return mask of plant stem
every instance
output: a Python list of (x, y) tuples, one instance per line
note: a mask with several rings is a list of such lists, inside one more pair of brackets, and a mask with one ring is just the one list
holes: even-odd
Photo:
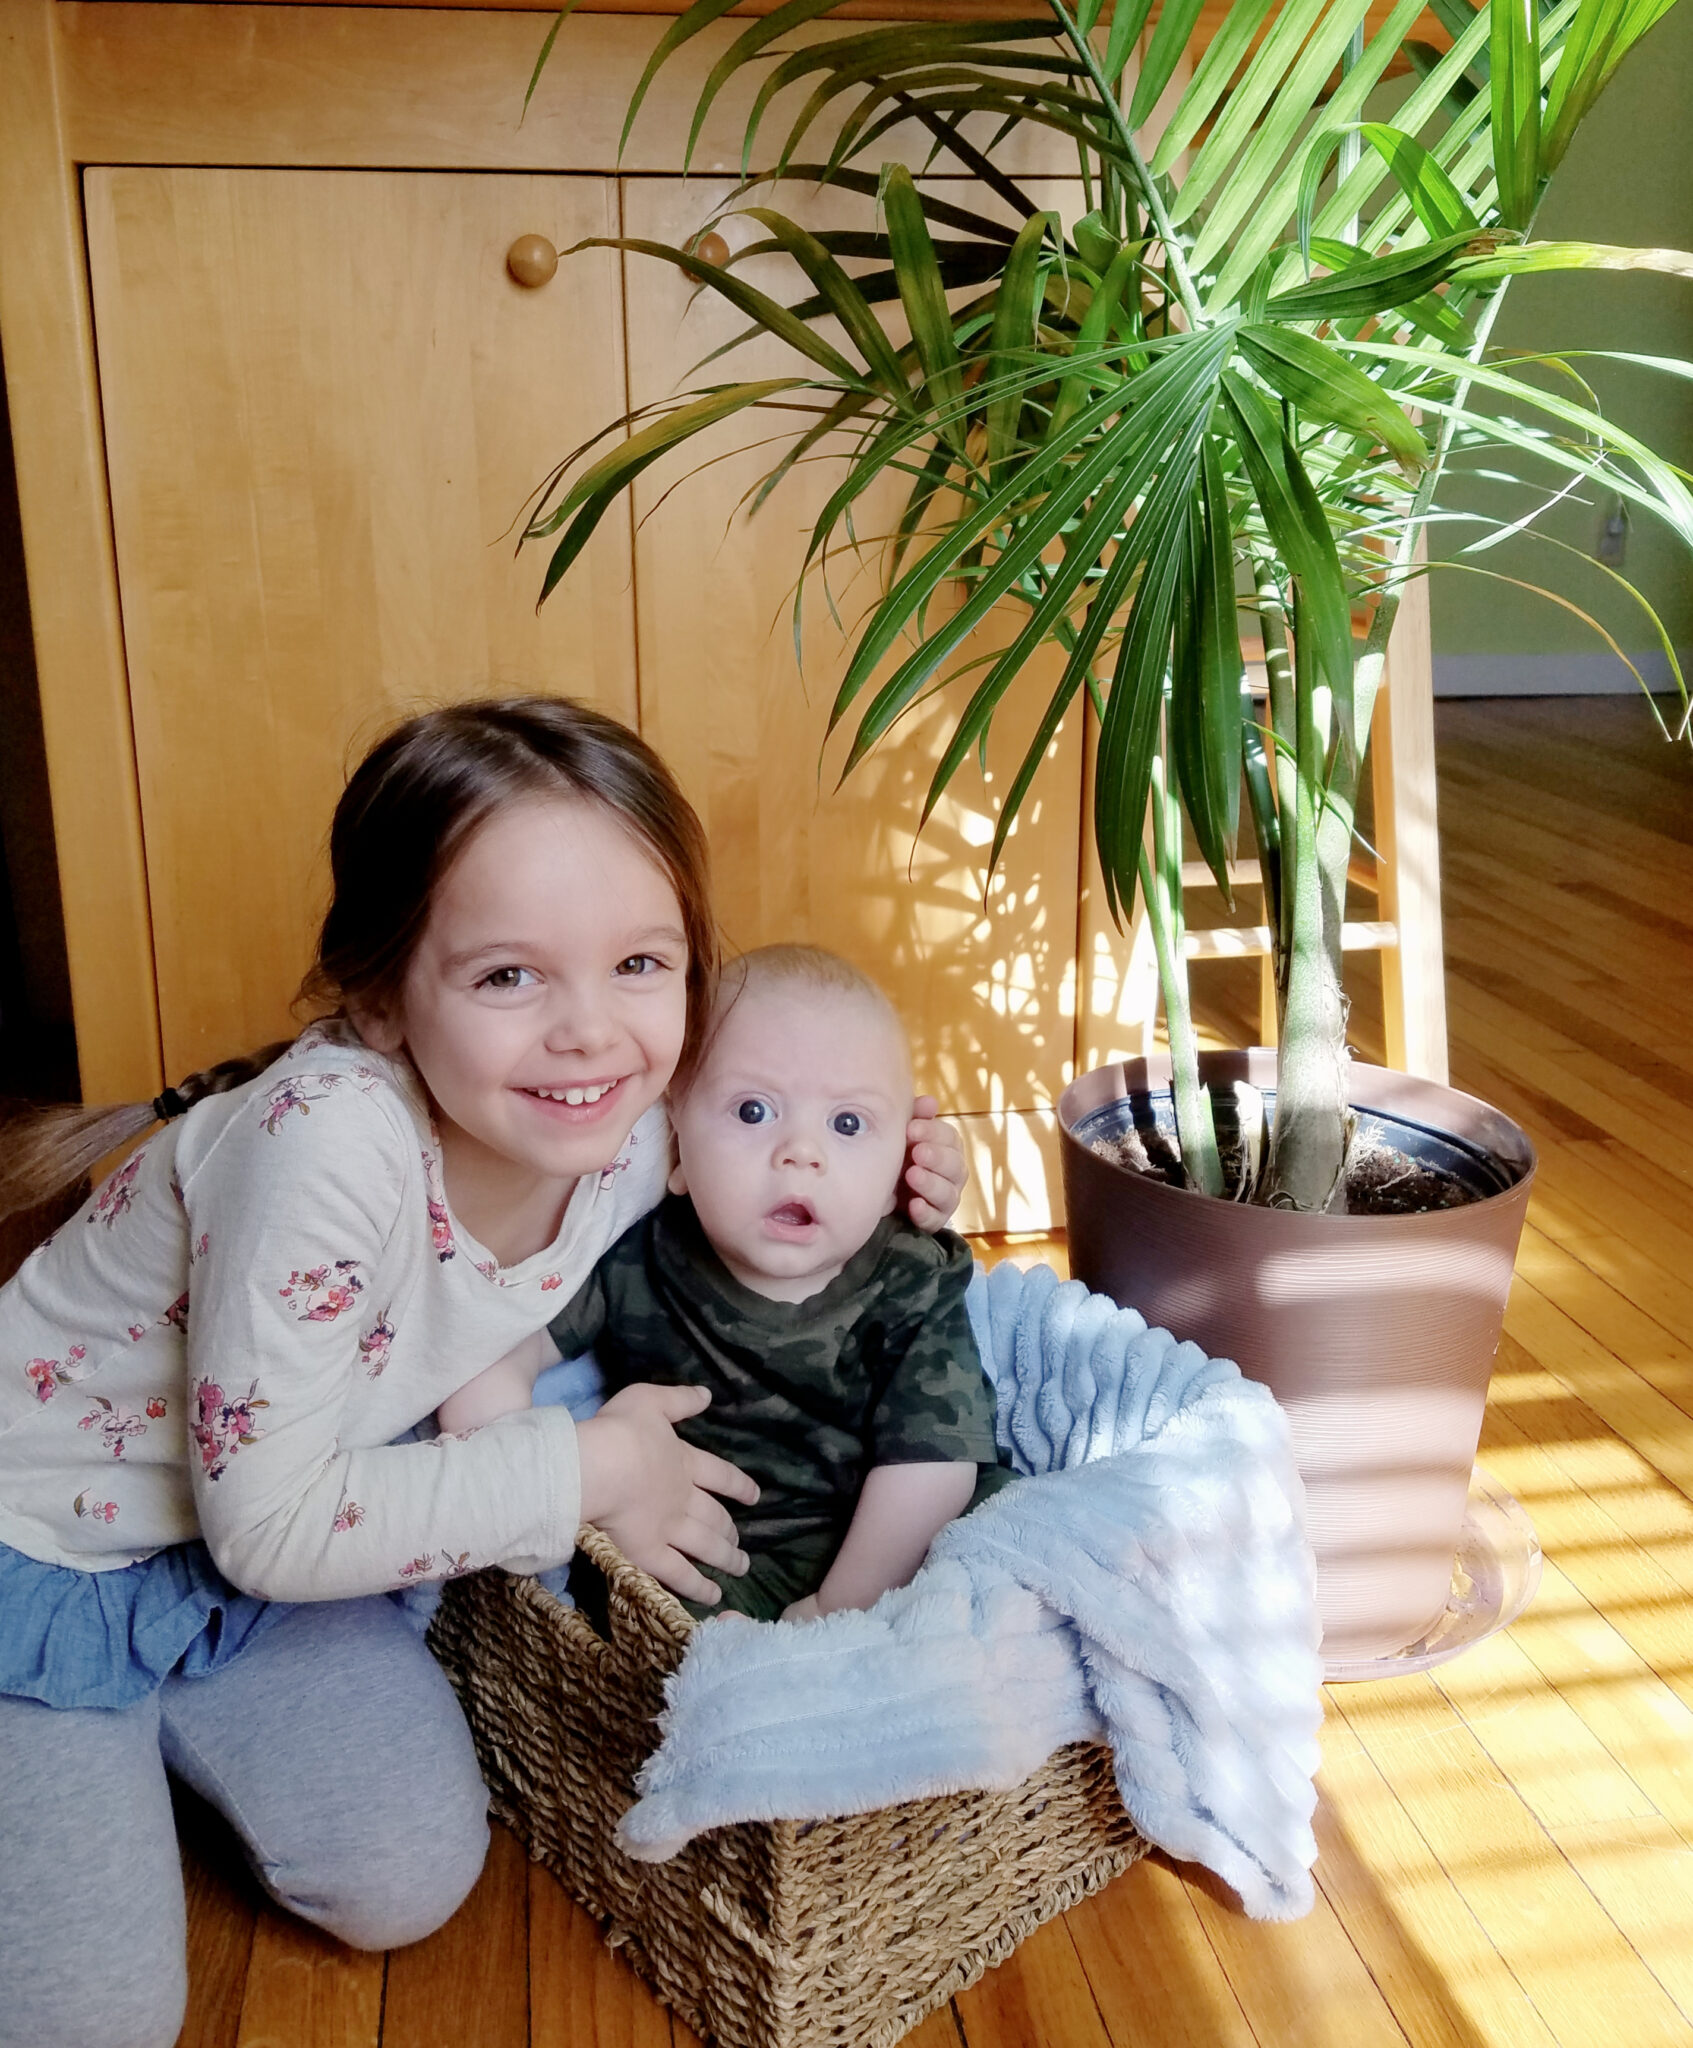
[[(1200, 1084), (1178, 904), (1170, 887), (1164, 860), (1152, 861), (1143, 843), (1137, 861), (1155, 948), (1171, 1060), (1172, 1094), (1184, 1171), (1191, 1186), (1206, 1194), (1221, 1195), (1223, 1185), (1210, 1100)], [(1162, 841), (1165, 802), (1159, 781), (1154, 779), (1154, 838)]]
[(1068, 40), (1088, 72), (1123, 151), (1131, 163), (1152, 226), (1163, 247), (1178, 296), (1192, 328), (1198, 330), (1207, 324), (1200, 300), (1160, 192), (1089, 41), (1062, 0), (1048, 0)]
[(1332, 953), (1328, 942), (1331, 923), (1338, 941), (1338, 924), (1317, 846), (1325, 796), (1326, 748), (1317, 715), (1314, 661), (1296, 611), (1294, 646), (1296, 726), (1295, 745), (1296, 793), (1291, 863), (1287, 858), (1289, 839), (1283, 812), (1283, 900), (1290, 905), (1290, 940), (1281, 963), (1285, 980), (1274, 1127), (1265, 1177), (1265, 1200), (1271, 1205), (1313, 1212), (1325, 1211), (1341, 1186), (1345, 1160), (1348, 1104), (1344, 1001), (1338, 971), (1338, 948)]

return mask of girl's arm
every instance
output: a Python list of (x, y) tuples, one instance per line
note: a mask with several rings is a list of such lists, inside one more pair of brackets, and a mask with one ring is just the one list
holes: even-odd
[(903, 1183), (906, 1193), (906, 1209), (911, 1221), (922, 1230), (935, 1231), (947, 1224), (956, 1210), (969, 1175), (960, 1138), (953, 1127), (939, 1120), (937, 1099), (926, 1094), (916, 1099), (907, 1129), (907, 1157)]
[(558, 1360), (556, 1351), (544, 1330), (529, 1337), (444, 1400), (437, 1411), (437, 1426), (442, 1433), (454, 1434), (482, 1427), (504, 1415), (520, 1412), (532, 1406), (534, 1386), (542, 1370)]
[(847, 1535), (818, 1592), (786, 1608), (783, 1620), (805, 1620), (845, 1608), (866, 1609), (884, 1592), (908, 1582), (923, 1562), (935, 1536), (968, 1505), (977, 1480), (977, 1465), (961, 1462), (886, 1465), (873, 1468), (867, 1476)]

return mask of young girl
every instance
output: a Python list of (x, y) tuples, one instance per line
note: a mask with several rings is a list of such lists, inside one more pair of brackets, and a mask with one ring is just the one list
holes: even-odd
[[(277, 1901), (358, 1946), (383, 1949), (422, 1937), (452, 1914), (477, 1876), (486, 1846), (485, 1795), (456, 1701), (386, 1591), (494, 1564), (526, 1572), (563, 1562), (584, 1519), (681, 1593), (713, 1596), (694, 1563), (745, 1569), (723, 1497), (750, 1503), (757, 1490), (730, 1465), (683, 1444), (671, 1426), (703, 1406), (699, 1390), (632, 1386), (578, 1429), (560, 1409), (526, 1409), (468, 1436), (393, 1443), (462, 1384), (535, 1335), (613, 1241), (663, 1195), (671, 1154), (661, 1095), (703, 1028), (715, 957), (700, 826), (660, 762), (614, 720), (553, 699), (460, 706), (410, 721), (372, 751), (343, 794), (331, 836), (333, 897), (306, 992), (333, 1012), (267, 1065), (200, 1075), (151, 1107), (173, 1117), (0, 1292), (0, 2036), (5, 2048), (149, 2048), (175, 2041), (185, 1998), (183, 1894), (165, 1775), (170, 1769), (225, 1813)], [(944, 1221), (963, 1181), (961, 1157), (923, 1102), (908, 1177), (917, 1220)], [(13, 1149), (13, 1203), (51, 1184)]]

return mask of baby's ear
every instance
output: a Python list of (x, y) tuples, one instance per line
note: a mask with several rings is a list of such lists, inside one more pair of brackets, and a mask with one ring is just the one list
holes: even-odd
[(679, 1163), (671, 1169), (667, 1183), (669, 1192), (675, 1195), (684, 1195), (687, 1191), (687, 1185), (683, 1167)]

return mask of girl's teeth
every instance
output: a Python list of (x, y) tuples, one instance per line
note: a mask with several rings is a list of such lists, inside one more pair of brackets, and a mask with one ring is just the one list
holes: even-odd
[(585, 1088), (581, 1087), (562, 1089), (537, 1089), (533, 1092), (545, 1099), (563, 1102), (569, 1106), (583, 1106), (596, 1103), (610, 1092), (615, 1083), (607, 1083)]

